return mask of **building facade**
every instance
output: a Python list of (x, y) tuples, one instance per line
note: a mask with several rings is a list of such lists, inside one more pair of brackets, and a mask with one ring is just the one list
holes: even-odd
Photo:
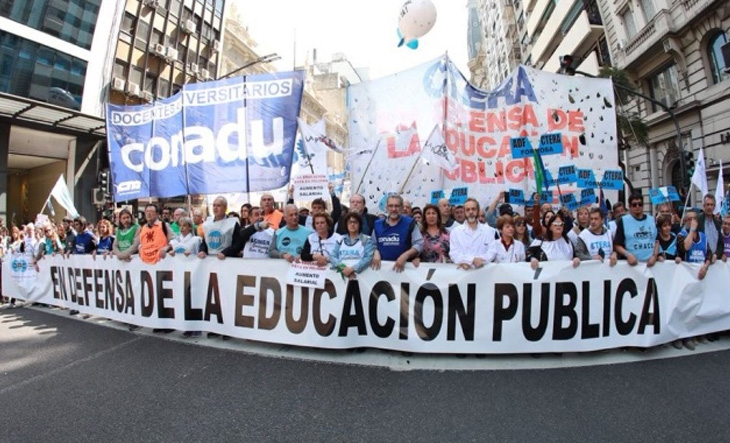
[(97, 165), (105, 134), (105, 126), (102, 118), (105, 100), (104, 92), (113, 57), (113, 49), (110, 45), (110, 35), (115, 35), (122, 9), (121, 3), (113, 0), (7, 0), (0, 3), (0, 141), (0, 216), (18, 224), (35, 219), (35, 215), (40, 212), (59, 175), (64, 174), (69, 188), (73, 190), (77, 208), (82, 214), (94, 212), (89, 196), (96, 183)]
[[(724, 181), (728, 183), (727, 169), (730, 165), (730, 76), (727, 72), (730, 62), (730, 57), (723, 57), (723, 46), (727, 44), (730, 25), (730, 2), (709, 0), (688, 0), (671, 2), (664, 0), (624, 0), (616, 3), (603, 0), (598, 3), (606, 20), (606, 33), (613, 55), (614, 65), (628, 73), (640, 92), (667, 106), (677, 118), (678, 131), (670, 114), (653, 102), (637, 97), (623, 105), (627, 111), (639, 113), (649, 126), (649, 146), (635, 146), (624, 152), (629, 176), (635, 186), (644, 189), (673, 184), (678, 189), (684, 188), (680, 159), (681, 150), (689, 150), (697, 157), (702, 146), (707, 167), (706, 173), (710, 192), (714, 193), (718, 174), (724, 174)], [(693, 191), (692, 196), (695, 203), (702, 201), (699, 192)], [(720, 171), (720, 161), (726, 170)]]

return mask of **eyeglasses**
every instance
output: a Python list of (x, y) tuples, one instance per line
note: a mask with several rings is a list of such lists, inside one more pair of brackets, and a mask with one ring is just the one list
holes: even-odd
[(553, 222), (551, 225), (551, 226), (562, 227), (564, 226), (564, 223), (562, 222)]
[(630, 206), (633, 207), (642, 207), (643, 205), (643, 203), (635, 202), (636, 203), (631, 203)]

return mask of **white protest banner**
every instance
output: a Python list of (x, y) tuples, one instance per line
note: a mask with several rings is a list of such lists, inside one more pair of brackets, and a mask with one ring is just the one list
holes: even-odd
[(327, 175), (319, 174), (313, 175), (302, 175), (292, 178), (292, 183), (294, 186), (294, 195), (293, 197), (295, 201), (310, 201), (319, 198), (327, 199), (329, 196), (328, 187), (329, 181)]
[(401, 168), (414, 164), (410, 157), (418, 154), (420, 143), (416, 139), (405, 151), (396, 149), (397, 128), (410, 127), (415, 121), (419, 129), (428, 130), (436, 125), (443, 129), (444, 142), (460, 166), (451, 173), (433, 165), (414, 170), (404, 195), (415, 205), (422, 205), (430, 201), (430, 191), (468, 185), (472, 197), (493, 194), (489, 188), (520, 188), (529, 193), (534, 183), (534, 170), (531, 157), (513, 158), (511, 147), (512, 138), (526, 135), (531, 146), (540, 147), (541, 141), (550, 140), (550, 152), (560, 152), (542, 157), (546, 169), (556, 171), (560, 165), (572, 164), (578, 169), (599, 171), (618, 168), (616, 121), (613, 87), (610, 80), (567, 76), (542, 71), (525, 66), (518, 66), (504, 82), (493, 91), (481, 91), (471, 86), (448, 58), (441, 58), (395, 75), (350, 86), (349, 125), (350, 146), (362, 148), (378, 137), (383, 137), (386, 147), (374, 161), (378, 166), (371, 168), (364, 180), (360, 193), (364, 195), (369, 207), (374, 207), (382, 193), (377, 190), (390, 180), (397, 188)]
[(327, 267), (320, 267), (313, 263), (297, 262), (291, 263), (291, 264), (287, 273), (286, 283), (295, 286), (299, 286), (320, 289), (325, 289), (325, 280), (327, 273)]
[(48, 215), (39, 213), (36, 217), (34, 224), (37, 227), (43, 227), (49, 224), (49, 219)]
[[(37, 277), (35, 269), (33, 265), (34, 259), (33, 254), (29, 252), (27, 253), (14, 252), (7, 256), (2, 260), (9, 265), (10, 276), (13, 282), (22, 287), (27, 289), (33, 287)], [(5, 263), (2, 267), (5, 268)]]
[(380, 271), (364, 270), (356, 280), (344, 280), (336, 271), (326, 270), (324, 290), (290, 285), (285, 280), (290, 264), (283, 260), (230, 258), (223, 261), (179, 256), (166, 258), (155, 265), (148, 265), (135, 258), (130, 262), (77, 255), (66, 259), (59, 255), (40, 260), (38, 277), (28, 286), (21, 285), (9, 259), (3, 263), (3, 293), (22, 299), (79, 310), (80, 312), (147, 327), (207, 331), (263, 342), (336, 349), (356, 347), (369, 347), (422, 353), (488, 353), (577, 352), (629, 346), (652, 346), (684, 338), (730, 329), (730, 302), (724, 289), (730, 285), (730, 263), (719, 262), (710, 267), (704, 280), (697, 280), (698, 264), (661, 262), (650, 268), (641, 263), (633, 267), (622, 261), (612, 268), (607, 262), (588, 261), (573, 269), (571, 262), (541, 262), (539, 275), (527, 263), (489, 264), (479, 270), (463, 271), (453, 265), (422, 263), (417, 269), (409, 264), (401, 274), (391, 270), (392, 263), (384, 262)]

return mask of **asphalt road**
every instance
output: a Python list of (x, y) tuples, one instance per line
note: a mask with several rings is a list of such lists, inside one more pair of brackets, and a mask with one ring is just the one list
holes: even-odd
[(92, 442), (329, 441), (358, 441), (633, 442), (725, 442), (730, 440), (730, 384), (729, 380), (730, 351), (700, 353), (678, 358), (648, 360), (631, 363), (551, 369), (466, 371), (400, 370), (279, 358), (193, 344), (104, 326), (39, 309), (18, 308), (0, 311), (0, 442)]

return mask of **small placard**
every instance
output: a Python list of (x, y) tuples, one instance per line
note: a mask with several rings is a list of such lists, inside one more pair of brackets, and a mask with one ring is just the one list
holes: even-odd
[(320, 289), (325, 289), (325, 279), (327, 271), (327, 266), (321, 267), (313, 263), (295, 262), (290, 265), (287, 275), (287, 284), (298, 286)]
[(594, 189), (581, 189), (581, 196), (579, 203), (580, 207), (587, 206), (597, 203), (597, 197)]
[(466, 201), (468, 197), (468, 187), (459, 187), (453, 189), (450, 196), (449, 200), (451, 205), (463, 205)]
[(438, 200), (445, 198), (445, 195), (444, 190), (437, 190), (431, 192), (431, 204), (438, 204)]
[(623, 170), (606, 170), (601, 181), (601, 187), (605, 190), (623, 190), (624, 186), (623, 181)]
[(558, 184), (571, 184), (576, 182), (577, 180), (576, 168), (575, 165), (567, 165), (559, 167), (558, 180)]
[(319, 175), (317, 174), (313, 175), (300, 175), (292, 179), (292, 183), (294, 186), (294, 193), (293, 198), (297, 201), (311, 201), (317, 198), (327, 199), (329, 195), (328, 187), (329, 181), (327, 175), (323, 174)]
[(585, 188), (595, 189), (599, 187), (599, 184), (595, 177), (593, 170), (589, 169), (577, 169), (577, 187), (581, 189), (587, 189)]
[(550, 133), (548, 134), (544, 134), (540, 137), (539, 148), (539, 153), (542, 155), (547, 155), (562, 154), (563, 150), (562, 133)]
[(564, 194), (560, 196), (560, 200), (562, 205), (568, 209), (568, 210), (573, 211), (579, 208), (579, 205), (575, 197), (572, 193), (568, 193), (570, 194)]
[(510, 146), (513, 159), (517, 159), (526, 158), (532, 157), (533, 153), (533, 149), (531, 143), (527, 137), (514, 137), (510, 139)]
[(525, 205), (524, 191), (520, 189), (509, 189), (508, 195), (508, 199), (507, 203), (518, 205)]

